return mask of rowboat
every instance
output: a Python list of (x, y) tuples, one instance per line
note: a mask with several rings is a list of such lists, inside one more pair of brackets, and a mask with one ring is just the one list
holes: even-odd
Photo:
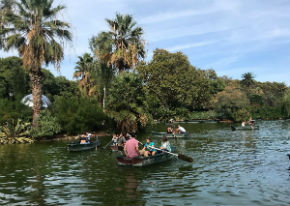
[(235, 127), (231, 126), (231, 128), (233, 131), (238, 130), (259, 130), (259, 126), (245, 126)]
[(185, 120), (183, 121), (179, 121), (169, 122), (169, 123), (167, 122), (164, 124), (169, 125), (184, 124), (184, 123), (188, 124), (192, 124), (205, 123), (217, 123), (220, 121), (216, 120)]
[(100, 141), (99, 140), (95, 140), (97, 141), (85, 144), (80, 144), (80, 142), (74, 142), (67, 144), (67, 149), (70, 151), (74, 151), (72, 152), (79, 151), (83, 151), (93, 149), (101, 145)]
[(164, 136), (168, 135), (172, 135), (172, 133), (162, 132), (152, 131), (152, 135), (166, 135)]
[(190, 134), (174, 134), (174, 135), (171, 133), (164, 132), (160, 132), (152, 131), (152, 136), (154, 137), (163, 138), (161, 137), (165, 136), (169, 139), (180, 138), (186, 138), (190, 137)]
[(114, 152), (123, 151), (124, 147), (123, 146), (111, 145), (110, 147), (112, 152)]
[[(162, 153), (158, 153), (153, 156), (150, 156), (146, 157), (140, 156), (132, 158), (127, 158), (126, 156), (122, 155), (116, 157), (117, 164), (121, 166), (125, 166), (140, 167), (148, 166), (154, 164), (160, 163), (176, 159), (176, 156), (174, 156), (170, 154), (161, 152)], [(172, 151), (170, 152), (176, 152), (176, 147), (171, 147)]]

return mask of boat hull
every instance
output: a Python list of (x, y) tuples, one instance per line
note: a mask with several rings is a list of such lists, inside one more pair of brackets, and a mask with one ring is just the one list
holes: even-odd
[(84, 151), (94, 149), (99, 146), (100, 146), (100, 143), (97, 139), (97, 141), (89, 143), (90, 144), (81, 144), (78, 142), (71, 143), (67, 144), (67, 149), (72, 152)]
[[(143, 167), (159, 163), (166, 162), (171, 160), (176, 159), (176, 156), (166, 153), (157, 153), (156, 155), (147, 157), (140, 157), (140, 156), (133, 158), (128, 158), (123, 155), (119, 156), (116, 157), (117, 164), (121, 166), (126, 166), (139, 167)], [(172, 152), (174, 152), (176, 151), (176, 147), (172, 147)]]
[(259, 130), (259, 126), (249, 127), (251, 126), (246, 126), (244, 127), (237, 127), (236, 130)]
[(186, 138), (190, 137), (190, 134), (176, 134), (174, 135), (170, 133), (162, 132), (158, 132), (152, 131), (152, 135), (153, 137), (157, 137), (162, 138), (164, 136), (165, 136), (169, 139), (180, 138)]

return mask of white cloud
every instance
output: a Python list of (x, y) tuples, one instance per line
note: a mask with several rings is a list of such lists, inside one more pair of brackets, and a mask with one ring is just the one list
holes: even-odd
[(190, 43), (186, 44), (178, 45), (172, 47), (166, 48), (167, 50), (171, 52), (174, 51), (179, 51), (191, 48), (204, 46), (215, 43), (215, 41), (205, 41), (201, 42)]
[[(289, 30), (290, 24), (289, 20), (290, 14), (289, 0), (262, 1), (258, 0), (205, 0), (201, 1), (175, 0), (137, 0), (97, 0), (99, 1), (87, 0), (78, 1), (74, 0), (56, 0), (56, 4), (63, 3), (68, 7), (60, 17), (72, 24), (73, 38), (72, 46), (68, 44), (65, 47), (65, 59), (62, 65), (64, 74), (69, 78), (72, 78), (74, 63), (79, 55), (89, 51), (88, 39), (92, 36), (108, 28), (104, 18), (114, 18), (116, 12), (132, 14), (137, 23), (144, 28), (146, 41), (148, 46), (147, 59), (150, 59), (155, 48), (166, 48), (170, 51), (176, 51), (180, 50), (189, 55), (189, 59), (198, 60), (200, 64), (218, 70), (230, 70), (234, 64), (238, 64), (242, 61), (248, 61), (250, 65), (270, 60), (263, 56), (263, 52), (268, 51), (270, 52), (275, 50), (274, 58), (284, 57), (283, 62), (285, 68), (289, 68), (289, 40), (290, 32)], [(16, 51), (7, 53), (0, 51), (1, 58), (10, 54), (17, 55)], [(252, 60), (251, 55), (259, 54), (259, 58)], [(263, 75), (262, 71), (256, 70)], [(244, 68), (242, 65), (237, 68)], [(284, 52), (288, 48), (288, 52)]]

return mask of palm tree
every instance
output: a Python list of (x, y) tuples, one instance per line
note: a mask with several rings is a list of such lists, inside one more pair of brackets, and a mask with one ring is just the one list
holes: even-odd
[(103, 93), (102, 97), (102, 101), (103, 109), (105, 109), (106, 103), (106, 92), (116, 72), (115, 73), (116, 70), (111, 66), (113, 65), (109, 65), (105, 62), (108, 62), (113, 46), (113, 41), (112, 37), (109, 33), (105, 32), (101, 32), (98, 36), (94, 36), (89, 40), (90, 47), (92, 51), (95, 55), (97, 60), (96, 63), (96, 73), (93, 73), (92, 76), (95, 79)]
[[(44, 63), (48, 64), (53, 63), (56, 68), (59, 69), (61, 60), (63, 59), (63, 50), (62, 43), (65, 39), (71, 41), (71, 32), (69, 31), (70, 27), (68, 23), (57, 19), (57, 15), (65, 8), (63, 5), (59, 5), (53, 8), (53, 0), (21, 0), (13, 2), (12, 9), (4, 14), (4, 20), (0, 34), (4, 44), (0, 44), (1, 48), (8, 50), (16, 48), (23, 60), (23, 64), (29, 71), (32, 88), (33, 102), (33, 120), (32, 124), (34, 128), (38, 128), (37, 120), (39, 116), (42, 104), (41, 100), (42, 92), (43, 75), (42, 74), (41, 67)], [(6, 0), (2, 0), (3, 3)]]
[(75, 78), (79, 80), (79, 85), (80, 89), (84, 92), (85, 96), (90, 96), (95, 92), (95, 88), (96, 86), (92, 77), (92, 74), (96, 72), (95, 71), (96, 64), (93, 58), (90, 54), (86, 53), (82, 56), (77, 57), (79, 58), (79, 59), (75, 68), (76, 71), (74, 73), (73, 78)]
[(251, 72), (247, 72), (247, 73), (242, 74), (242, 78), (241, 82), (243, 86), (250, 87), (254, 82), (254, 76)]
[[(116, 14), (116, 18), (114, 20), (106, 19), (106, 20), (110, 27), (110, 32), (105, 32), (104, 36), (110, 41), (112, 41), (111, 51), (102, 56), (102, 59), (106, 61), (107, 66), (112, 66), (116, 68), (120, 72), (121, 72), (127, 69), (134, 68), (139, 60), (145, 57), (144, 42), (141, 38), (143, 34), (143, 29), (140, 27), (136, 27), (136, 23), (130, 15), (124, 15)], [(99, 50), (95, 51), (98, 52)]]

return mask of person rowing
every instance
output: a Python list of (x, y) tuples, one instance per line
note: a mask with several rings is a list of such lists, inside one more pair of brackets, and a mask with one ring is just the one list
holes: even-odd
[(129, 139), (127, 139), (127, 140), (124, 147), (124, 152), (126, 156), (126, 157), (131, 158), (133, 158), (139, 156), (139, 152), (138, 145), (139, 142), (135, 139), (135, 137), (130, 136), (132, 135), (127, 135)]
[(245, 121), (244, 120), (241, 124), (242, 127), (245, 127), (247, 122)]
[(186, 134), (186, 132), (185, 128), (179, 125), (178, 124), (177, 133), (180, 134)]
[(167, 131), (168, 134), (172, 134), (173, 133), (173, 129), (172, 126), (168, 126)]
[(144, 155), (144, 157), (148, 157), (150, 155), (154, 156), (156, 154), (157, 150), (155, 149), (154, 148), (155, 143), (152, 141), (150, 137), (149, 136), (146, 140), (146, 144), (145, 142), (143, 149), (139, 151), (140, 155)]

